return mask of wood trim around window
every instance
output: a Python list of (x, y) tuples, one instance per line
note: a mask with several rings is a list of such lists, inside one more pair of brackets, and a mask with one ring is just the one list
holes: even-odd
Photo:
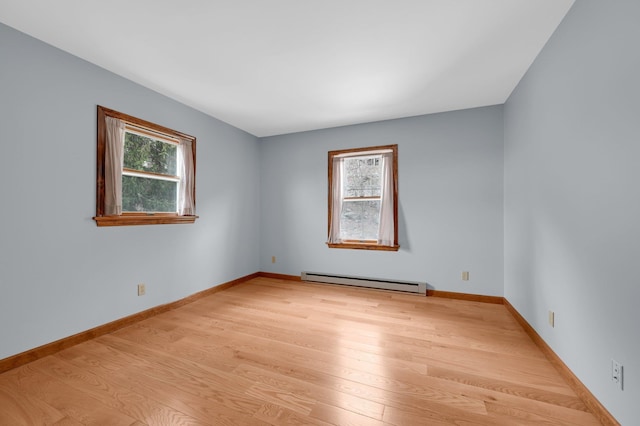
[(380, 245), (376, 243), (350, 243), (327, 243), (328, 248), (351, 249), (376, 250), (379, 251), (398, 251), (400, 247), (399, 245), (390, 246), (386, 246)]
[[(93, 218), (98, 226), (121, 226), (194, 223), (198, 216), (194, 215), (188, 215), (182, 216), (175, 213), (156, 212), (150, 213), (126, 212), (121, 215), (115, 216), (105, 215), (105, 164), (106, 132), (105, 117), (114, 117), (134, 126), (145, 129), (150, 129), (148, 133), (173, 140), (179, 140), (183, 139), (190, 140), (192, 144), (194, 180), (196, 171), (196, 138), (181, 132), (144, 120), (107, 108), (97, 105), (97, 163), (96, 214)], [(193, 198), (195, 203), (195, 182)]]
[(99, 227), (108, 226), (123, 226), (146, 225), (173, 224), (181, 224), (194, 223), (198, 216), (182, 216), (171, 213), (152, 213), (148, 214), (144, 213), (124, 213), (123, 215), (117, 216), (111, 216), (93, 217)]
[(328, 221), (327, 236), (331, 231), (332, 213), (333, 161), (335, 157), (363, 156), (372, 151), (391, 151), (393, 160), (394, 215), (393, 214), (394, 226), (394, 246), (386, 246), (380, 245), (376, 242), (372, 242), (364, 241), (360, 242), (354, 241), (348, 241), (341, 243), (327, 243), (328, 248), (357, 249), (387, 251), (398, 251), (400, 247), (398, 240), (398, 144), (390, 145), (329, 151), (328, 156)]

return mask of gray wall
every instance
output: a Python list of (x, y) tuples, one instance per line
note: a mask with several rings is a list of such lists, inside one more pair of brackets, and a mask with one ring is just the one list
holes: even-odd
[[(373, 277), (425, 281), (439, 290), (503, 296), (503, 127), (502, 106), (497, 106), (265, 138), (261, 140), (261, 271), (298, 275), (302, 271), (324, 272)], [(382, 252), (362, 250), (329, 249), (326, 245), (327, 231), (327, 153), (331, 150), (391, 144), (397, 143), (399, 152), (399, 252)], [(470, 271), (470, 282), (461, 281), (461, 271)], [(276, 264), (271, 264), (271, 256), (276, 256)]]
[[(257, 238), (259, 222), (259, 150), (257, 138), (0, 24), (0, 183), (0, 342), (0, 359), (154, 306), (173, 301), (196, 292), (257, 271), (259, 267)], [(175, 225), (98, 228), (91, 218), (95, 214), (96, 156), (96, 108), (98, 104), (197, 136), (197, 212), (200, 218), (194, 225)], [(135, 292), (137, 283), (147, 283), (147, 295), (139, 298)]]
[[(637, 163), (640, 156), (640, 54), (640, 3), (634, 0), (610, 2), (582, 0), (576, 3), (505, 106), (505, 295), (571, 369), (623, 425), (638, 424), (640, 393), (640, 309), (640, 282), (635, 268), (640, 257), (640, 168)], [(625, 390), (619, 392), (610, 380), (611, 358), (623, 362), (625, 369)], [(555, 329), (546, 324), (548, 309), (556, 312)]]

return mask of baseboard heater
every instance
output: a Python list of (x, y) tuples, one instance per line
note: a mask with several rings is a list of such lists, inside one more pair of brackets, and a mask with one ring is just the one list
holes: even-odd
[(310, 272), (302, 272), (301, 277), (302, 281), (306, 281), (322, 283), (338, 284), (363, 287), (379, 289), (392, 290), (415, 293), (426, 296), (426, 282), (401, 281), (351, 276), (326, 274)]

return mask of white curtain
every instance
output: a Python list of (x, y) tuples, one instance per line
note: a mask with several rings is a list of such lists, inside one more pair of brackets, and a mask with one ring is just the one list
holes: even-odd
[(328, 243), (341, 243), (340, 232), (340, 222), (343, 200), (342, 177), (342, 172), (344, 160), (343, 158), (337, 158), (333, 157), (332, 174), (332, 186), (331, 190), (332, 198), (331, 220), (329, 232)]
[(122, 172), (124, 153), (125, 122), (121, 120), (111, 117), (105, 117), (106, 129), (105, 162), (105, 215), (118, 215), (122, 214)]
[(384, 153), (382, 156), (382, 171), (381, 194), (381, 203), (379, 227), (378, 238), (378, 244), (386, 246), (394, 246), (395, 240), (394, 217), (394, 199), (393, 176), (393, 153)]
[(179, 155), (178, 162), (180, 181), (178, 191), (178, 215), (195, 215), (194, 187), (195, 179), (195, 170), (193, 158), (193, 145), (191, 140), (183, 139), (180, 141), (178, 151)]

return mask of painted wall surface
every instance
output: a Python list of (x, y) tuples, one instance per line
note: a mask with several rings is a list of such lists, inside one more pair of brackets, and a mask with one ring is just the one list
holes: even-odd
[[(0, 24), (0, 201), (0, 359), (152, 307), (176, 300), (199, 291), (257, 271), (259, 267), (257, 239), (259, 235), (259, 148), (257, 138)], [(200, 217), (194, 225), (175, 225), (98, 228), (92, 218), (95, 214), (96, 180), (96, 104), (112, 108), (193, 135), (197, 137), (197, 213)], [(135, 290), (138, 283), (146, 283), (147, 295), (139, 298)]]
[[(640, 158), (640, 50), (640, 2), (583, 0), (575, 4), (505, 106), (505, 295), (577, 376), (623, 425), (638, 424), (640, 414), (640, 335), (637, 328), (640, 323), (640, 281), (636, 268), (640, 255), (640, 168), (637, 163)], [(612, 357), (625, 366), (625, 391), (618, 391), (610, 378)], [(548, 309), (555, 311), (555, 329), (547, 324)]]
[[(309, 271), (428, 282), (431, 287), (441, 290), (503, 296), (503, 119), (501, 106), (496, 106), (265, 138), (261, 140), (261, 270), (294, 275)], [(399, 252), (335, 249), (327, 248), (327, 196), (328, 151), (351, 148), (384, 145), (397, 143), (399, 153)], [(461, 281), (461, 271), (470, 271), (470, 281)], [(271, 256), (276, 256), (276, 264), (271, 263)]]

